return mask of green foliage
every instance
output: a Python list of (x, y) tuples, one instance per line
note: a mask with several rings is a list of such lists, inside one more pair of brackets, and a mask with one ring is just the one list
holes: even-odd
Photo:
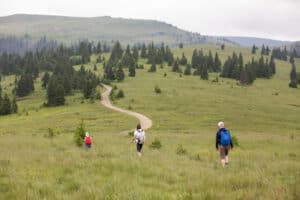
[(57, 106), (64, 105), (65, 101), (64, 95), (65, 97), (64, 88), (62, 84), (58, 79), (56, 75), (52, 75), (47, 88), (47, 106)]
[(116, 98), (121, 99), (119, 98), (124, 98), (125, 97), (124, 93), (122, 89), (120, 89), (116, 95)]
[(16, 93), (19, 97), (27, 96), (28, 95), (32, 92), (34, 91), (34, 85), (33, 78), (31, 74), (23, 74), (20, 79), (17, 84)]
[(179, 144), (176, 149), (176, 154), (179, 155), (186, 155), (187, 154), (187, 150), (184, 148), (183, 148), (182, 144)]
[(54, 130), (52, 128), (48, 128), (48, 135), (47, 133), (46, 137), (51, 138), (53, 138), (55, 135)]
[(159, 94), (163, 92), (162, 91), (159, 86), (156, 85), (154, 89), (155, 93)]
[(79, 147), (83, 145), (84, 141), (85, 135), (86, 130), (85, 125), (83, 120), (81, 120), (80, 124), (79, 124), (74, 133), (74, 140), (75, 144)]
[(149, 72), (156, 72), (156, 65), (154, 64), (153, 63), (148, 71)]
[(134, 135), (134, 131), (129, 131), (128, 134), (129, 137), (133, 137)]
[(163, 146), (162, 145), (159, 139), (157, 138), (156, 137), (152, 143), (151, 142), (150, 148), (155, 149), (159, 149)]
[(122, 81), (124, 80), (125, 76), (125, 74), (122, 68), (123, 67), (119, 67), (116, 73), (116, 77), (117, 81), (121, 82)]
[(42, 80), (42, 86), (43, 88), (47, 88), (47, 86), (49, 82), (50, 78), (50, 74), (47, 72), (46, 72), (43, 77)]
[(234, 147), (239, 147), (240, 146), (238, 138), (234, 135), (231, 135), (231, 139)]

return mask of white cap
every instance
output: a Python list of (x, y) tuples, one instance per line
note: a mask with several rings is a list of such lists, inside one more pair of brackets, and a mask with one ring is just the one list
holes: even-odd
[(218, 121), (218, 127), (220, 128), (224, 128), (225, 124), (224, 126), (224, 122), (220, 121), (219, 123)]
[(89, 133), (87, 131), (85, 134), (86, 137), (89, 137)]

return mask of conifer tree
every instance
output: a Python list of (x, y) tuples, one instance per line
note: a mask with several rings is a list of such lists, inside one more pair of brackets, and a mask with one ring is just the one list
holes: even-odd
[(184, 75), (191, 75), (191, 65), (189, 64), (187, 64), (185, 70), (184, 71)]
[(63, 84), (60, 82), (59, 81), (56, 75), (52, 75), (49, 82), (47, 89), (47, 105), (50, 106), (55, 106), (64, 105), (65, 100), (64, 95), (65, 95), (64, 92)]
[(3, 98), (1, 102), (0, 113), (2, 115), (6, 115), (11, 114), (11, 103), (9, 98), (7, 94), (5, 93)]
[(130, 65), (129, 68), (129, 76), (131, 77), (135, 77), (136, 73), (135, 69), (136, 67), (136, 65), (134, 64), (132, 65)]
[(156, 65), (153, 63), (148, 71), (149, 72), (156, 72)]
[(252, 47), (252, 52), (251, 50), (252, 54), (256, 54), (256, 50), (257, 48), (254, 44)]
[(290, 80), (291, 80), (289, 84), (289, 87), (293, 88), (297, 88), (297, 76), (295, 64), (292, 64), (292, 69), (290, 73)]
[(172, 69), (173, 72), (180, 72), (179, 63), (179, 58), (177, 57), (176, 61), (175, 61), (173, 66)]
[(124, 72), (121, 66), (119, 66), (117, 71), (116, 74), (116, 78), (118, 82), (119, 80), (119, 82), (124, 80), (125, 76)]
[(46, 72), (43, 77), (42, 80), (42, 87), (45, 88), (46, 88), (48, 83), (50, 79), (50, 74), (47, 72)]
[(15, 95), (12, 101), (11, 108), (11, 112), (13, 113), (17, 113), (18, 109), (18, 106), (16, 100), (16, 98)]
[(214, 66), (214, 62), (213, 57), (211, 51), (212, 50), (209, 50), (209, 54), (207, 58), (207, 66), (209, 71), (211, 71), (215, 72), (216, 70)]
[(182, 57), (180, 61), (181, 66), (182, 65), (186, 65), (187, 63), (187, 59), (184, 54), (185, 53), (182, 53)]
[(141, 50), (141, 58), (147, 58), (147, 49), (145, 44), (143, 42)]
[(217, 52), (216, 51), (214, 62), (214, 72), (220, 72), (221, 70), (221, 66), (222, 64), (219, 58), (219, 56)]

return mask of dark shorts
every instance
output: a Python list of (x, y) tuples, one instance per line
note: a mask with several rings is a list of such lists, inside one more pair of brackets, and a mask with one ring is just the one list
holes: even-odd
[(226, 159), (224, 158), (228, 155), (230, 147), (231, 146), (225, 146), (219, 145), (219, 147), (220, 155), (221, 159)]
[(87, 149), (91, 148), (91, 144), (85, 144), (85, 145)]
[(137, 143), (136, 145), (138, 153), (139, 152), (141, 152), (143, 145), (144, 144), (141, 144)]

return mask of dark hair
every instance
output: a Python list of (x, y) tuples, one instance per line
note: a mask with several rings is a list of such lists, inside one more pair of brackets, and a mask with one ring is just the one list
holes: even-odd
[(141, 125), (139, 123), (137, 126), (137, 129), (141, 129)]

